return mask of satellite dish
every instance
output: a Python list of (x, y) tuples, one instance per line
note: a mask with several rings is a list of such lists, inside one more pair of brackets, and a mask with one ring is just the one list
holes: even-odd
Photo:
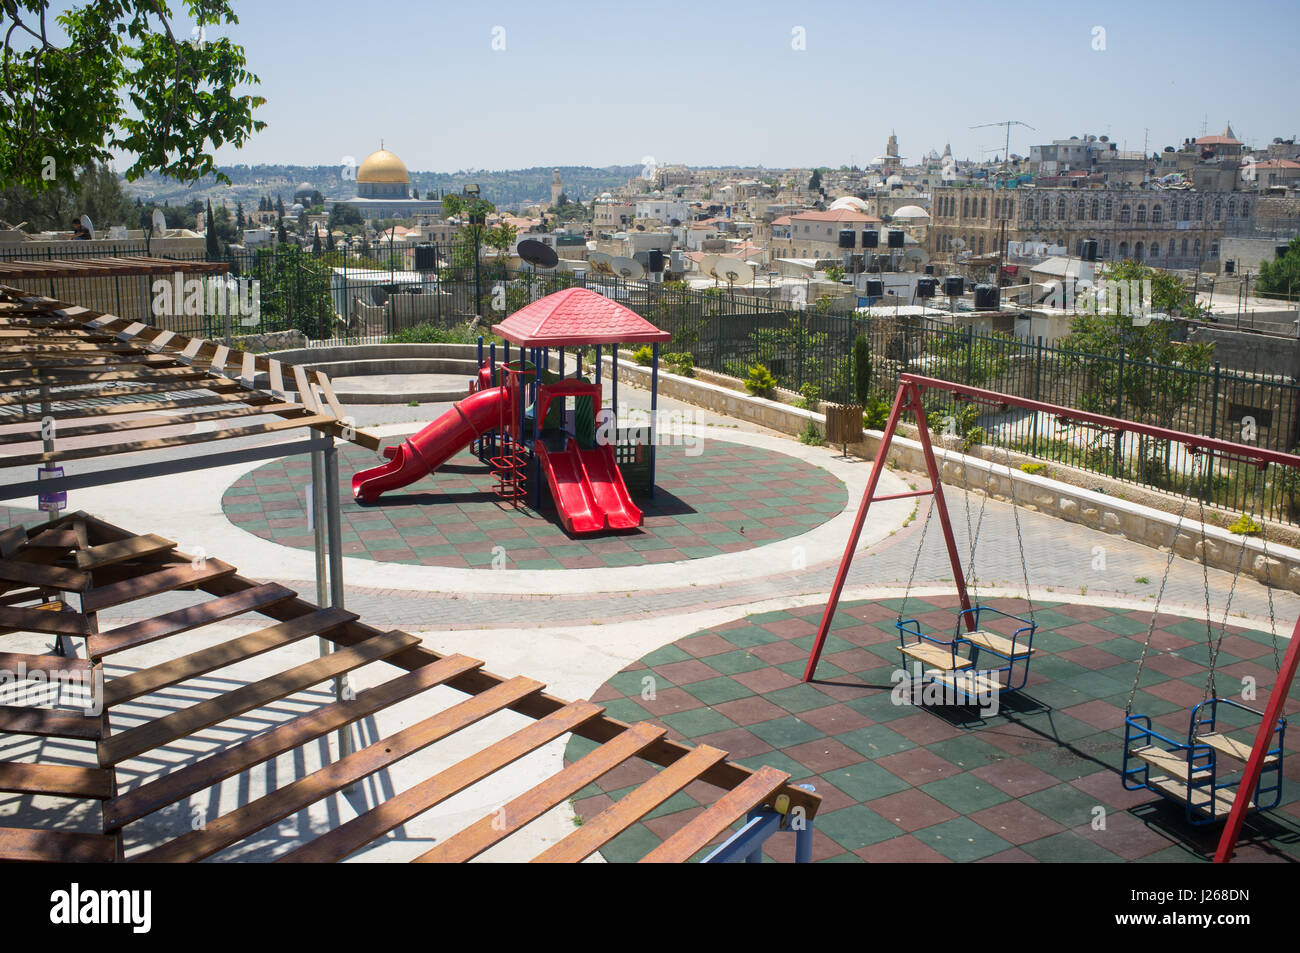
[(714, 267), (714, 272), (719, 279), (725, 281), (730, 285), (746, 285), (752, 282), (754, 275), (754, 269), (746, 263), (736, 258), (725, 257), (719, 259)]
[(619, 257), (614, 259), (612, 264), (613, 270), (625, 280), (637, 280), (643, 278), (645, 274), (645, 268), (633, 258)]
[(957, 236), (953, 241), (952, 245), (955, 250), (959, 251), (963, 250), (966, 246), (965, 240)]
[(558, 262), (558, 256), (555, 249), (543, 242), (532, 239), (519, 242), (517, 249), (519, 255), (522, 260), (538, 268), (549, 269), (555, 267)]
[(599, 274), (606, 275), (615, 275), (614, 264), (614, 258), (606, 253), (594, 252), (589, 255), (588, 260), (592, 270)]
[(159, 209), (155, 208), (152, 215), (152, 226), (154, 235), (161, 238), (166, 237), (168, 230), (163, 212)]
[(701, 272), (717, 279), (721, 280), (714, 270), (720, 256), (713, 254), (706, 254), (701, 257), (699, 264), (699, 268)]
[(94, 230), (92, 221), (88, 215), (83, 214), (81, 217), (80, 222), (83, 227), (86, 231), (90, 238), (94, 239)]
[(906, 249), (903, 256), (905, 261), (912, 262), (922, 266), (930, 261), (930, 257), (923, 247), (913, 246)]

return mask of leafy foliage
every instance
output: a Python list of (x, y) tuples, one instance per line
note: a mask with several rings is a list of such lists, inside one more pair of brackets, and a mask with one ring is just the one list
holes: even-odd
[[(193, 38), (176, 37), (168, 4), (154, 0), (90, 0), (52, 17), (49, 0), (7, 0), (4, 5), (6, 29), (0, 78), (0, 184), (18, 183), (39, 192), (57, 182), (69, 187), (89, 163), (107, 163), (115, 152), (134, 157), (124, 175), (132, 182), (151, 170), (186, 183), (211, 173), (218, 181), (229, 181), (216, 167), (211, 153), (224, 144), (241, 145), (266, 124), (252, 117), (264, 98), (239, 93), (259, 80), (247, 68), (243, 49), (215, 32), (220, 25), (239, 22), (226, 0), (183, 0), (183, 8), (198, 25)], [(62, 38), (50, 31), (55, 21)]]
[(1262, 295), (1291, 296), (1300, 291), (1300, 237), (1291, 240), (1283, 257), (1262, 264), (1255, 288), (1256, 293)]
[(745, 383), (746, 389), (752, 394), (763, 397), (772, 397), (778, 383), (764, 364), (754, 364), (749, 368)]
[(853, 346), (854, 393), (858, 403), (865, 408), (867, 404), (871, 393), (872, 365), (872, 356), (869, 337), (864, 333), (859, 335), (855, 338)]

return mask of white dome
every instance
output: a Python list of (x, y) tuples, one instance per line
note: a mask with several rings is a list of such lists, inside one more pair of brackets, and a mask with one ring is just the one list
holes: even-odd
[(893, 219), (929, 219), (930, 216), (928, 212), (916, 205), (905, 205), (894, 212)]
[(861, 199), (855, 196), (842, 196), (834, 200), (829, 207), (830, 210), (835, 210), (844, 209), (863, 212), (868, 210), (867, 204)]

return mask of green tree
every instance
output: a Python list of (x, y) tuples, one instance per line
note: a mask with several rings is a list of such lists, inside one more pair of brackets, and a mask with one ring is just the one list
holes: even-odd
[(206, 206), (205, 229), (205, 253), (209, 260), (217, 259), (220, 254), (216, 224), (210, 199)]
[(854, 395), (858, 404), (866, 408), (871, 393), (872, 369), (872, 357), (869, 338), (865, 333), (861, 333), (854, 339), (853, 348), (854, 383)]
[(501, 223), (484, 231), (482, 238), (484, 244), (498, 253), (498, 263), (503, 274), (506, 270), (507, 254), (514, 244), (517, 237), (517, 228), (507, 223)]
[(1263, 262), (1255, 288), (1257, 294), (1268, 296), (1290, 297), (1300, 290), (1300, 237), (1291, 240), (1284, 255), (1270, 262)]
[(820, 169), (814, 169), (808, 182), (808, 191), (820, 191), (822, 187), (822, 178)]
[(69, 187), (90, 163), (107, 163), (114, 153), (132, 157), (124, 175), (133, 181), (152, 171), (188, 183), (210, 174), (223, 183), (230, 180), (217, 169), (212, 153), (225, 143), (241, 146), (265, 124), (252, 116), (265, 100), (240, 91), (259, 82), (247, 68), (243, 49), (217, 34), (221, 26), (239, 22), (226, 0), (181, 0), (186, 13), (198, 24), (193, 37), (176, 36), (168, 4), (154, 0), (87, 0), (59, 13), (50, 0), (5, 0), (2, 5), (4, 75), (0, 87), (0, 185), (19, 184), (40, 192), (58, 183)]
[(332, 337), (336, 318), (330, 291), (331, 272), (327, 264), (310, 256), (295, 245), (283, 244), (274, 249), (259, 249), (255, 254), (248, 277), (260, 281), (261, 321), (258, 331), (300, 330), (313, 340)]

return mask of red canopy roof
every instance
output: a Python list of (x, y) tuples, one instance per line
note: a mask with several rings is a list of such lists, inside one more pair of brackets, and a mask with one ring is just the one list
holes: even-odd
[(633, 311), (589, 289), (571, 288), (554, 293), (524, 307), (493, 327), (494, 332), (509, 341), (523, 346), (556, 347), (592, 344), (668, 342), (671, 338), (670, 332), (662, 331)]

